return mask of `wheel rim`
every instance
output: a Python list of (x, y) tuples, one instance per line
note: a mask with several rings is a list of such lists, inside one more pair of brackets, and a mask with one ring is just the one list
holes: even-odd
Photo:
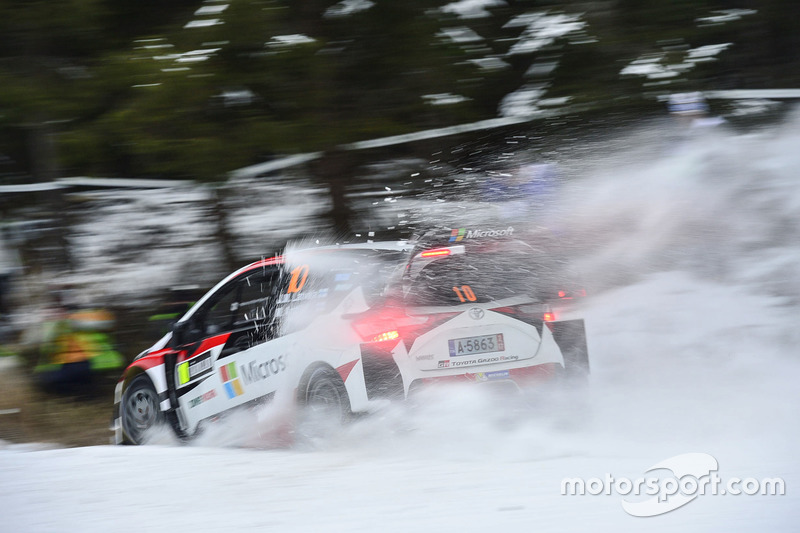
[(156, 425), (159, 415), (159, 409), (158, 400), (154, 391), (148, 388), (142, 388), (132, 392), (128, 397), (125, 404), (125, 423), (126, 429), (131, 437), (138, 441), (144, 432)]
[(309, 390), (307, 398), (307, 405), (315, 412), (341, 412), (342, 400), (338, 389), (334, 384), (327, 380), (319, 380), (312, 384)]
[(350, 406), (345, 388), (336, 372), (331, 369), (317, 368), (310, 375), (304, 387), (305, 392), (301, 399), (302, 409), (298, 419), (296, 435), (301, 441), (313, 446), (318, 443), (338, 434), (350, 415)]

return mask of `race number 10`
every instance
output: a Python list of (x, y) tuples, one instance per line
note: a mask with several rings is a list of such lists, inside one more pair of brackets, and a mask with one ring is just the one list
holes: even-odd
[(462, 285), (461, 288), (453, 286), (452, 289), (456, 294), (462, 303), (468, 302), (476, 302), (477, 298), (471, 287), (468, 285)]
[(296, 293), (300, 291), (306, 283), (309, 271), (309, 265), (302, 265), (291, 271), (291, 277), (287, 291), (288, 294)]

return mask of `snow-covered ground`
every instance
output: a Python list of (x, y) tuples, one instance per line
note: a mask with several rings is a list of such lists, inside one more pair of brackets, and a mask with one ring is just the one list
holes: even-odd
[[(593, 376), (585, 395), (570, 391), (551, 401), (519, 409), (514, 399), (493, 397), (481, 388), (461, 389), (431, 395), (413, 411), (400, 407), (356, 422), (325, 441), (292, 449), (260, 449), (230, 445), (230, 433), (248, 435), (247, 427), (224, 428), (189, 446), (165, 444), (137, 448), (105, 446), (67, 449), (8, 446), (0, 450), (0, 531), (387, 531), (796, 531), (800, 520), (800, 464), (795, 457), (800, 435), (800, 330), (796, 327), (800, 300), (800, 189), (795, 176), (800, 160), (797, 121), (749, 137), (717, 131), (693, 142), (606, 155), (568, 190), (570, 211), (560, 226), (579, 238), (576, 261), (588, 275), (586, 314)], [(664, 469), (645, 472), (660, 461), (691, 452), (716, 458), (722, 489), (734, 478), (751, 479), (748, 491), (768, 478), (781, 478), (786, 495), (704, 494), (674, 511), (648, 518), (630, 516), (623, 508), (622, 501), (642, 501), (608, 479), (658, 477), (665, 487), (674, 474)], [(598, 495), (561, 494), (565, 478), (580, 478), (596, 489), (593, 477), (606, 483)]]

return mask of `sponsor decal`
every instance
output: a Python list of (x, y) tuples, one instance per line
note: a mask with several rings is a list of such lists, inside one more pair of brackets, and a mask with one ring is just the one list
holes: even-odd
[(486, 372), (482, 372), (475, 374), (476, 381), (481, 381), (481, 382), (493, 380), (508, 379), (510, 378), (510, 373), (507, 369), (502, 371)]
[(466, 229), (464, 228), (460, 228), (456, 229), (451, 230), (451, 238), (450, 236), (449, 242), (460, 242), (464, 237)]
[(278, 357), (261, 363), (253, 361), (246, 365), (241, 365), (241, 373), (246, 384), (250, 384), (261, 380), (265, 380), (274, 375), (286, 369), (285, 356), (282, 355)]
[(301, 291), (307, 280), (309, 272), (309, 266), (305, 264), (293, 269), (291, 273), (292, 274), (287, 292), (287, 294), (297, 293)]
[(416, 361), (432, 360), (434, 359), (434, 355), (432, 354), (427, 354), (423, 355), (419, 355), (415, 357)]
[(224, 385), (225, 390), (229, 399), (232, 399), (244, 393), (244, 389), (238, 376), (236, 369), (235, 362), (232, 362), (220, 368), (220, 375)]
[[(495, 357), (489, 357), (463, 361), (448, 361), (448, 367), (458, 367), (493, 363), (517, 361), (520, 357), (516, 356), (497, 356)], [(441, 369), (441, 362), (440, 367)]]
[(488, 230), (468, 230), (465, 228), (452, 229), (449, 242), (459, 242), (465, 239), (512, 236), (514, 231), (513, 227), (509, 226), (508, 228), (501, 230), (490, 229)]
[(357, 364), (359, 360), (357, 359), (353, 361), (340, 366), (335, 369), (339, 374), (343, 382), (346, 382), (350, 374), (353, 369)]
[(207, 374), (212, 371), (211, 351), (183, 362), (177, 367), (179, 385), (183, 385), (196, 378)]
[(192, 399), (189, 402), (189, 408), (193, 408), (203, 403), (216, 397), (216, 391), (213, 389), (202, 395)]

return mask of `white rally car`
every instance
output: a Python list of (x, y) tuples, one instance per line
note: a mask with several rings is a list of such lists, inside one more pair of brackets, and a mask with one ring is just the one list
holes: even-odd
[(288, 393), (294, 408), (319, 411), (344, 421), (350, 414), (371, 412), (389, 400), (402, 400), (424, 385), (441, 381), (504, 382), (517, 388), (566, 374), (583, 375), (589, 371), (583, 323), (566, 305), (574, 295), (552, 285), (552, 267), (541, 250), (505, 236), (485, 231), (468, 240), (451, 238), (441, 246), (436, 241), (367, 243), (319, 247), (258, 261), (233, 273), (210, 290), (175, 324), (172, 331), (128, 365), (117, 385), (112, 429), (117, 443), (143, 444), (151, 427), (167, 425), (183, 440), (235, 409), (256, 406)]

